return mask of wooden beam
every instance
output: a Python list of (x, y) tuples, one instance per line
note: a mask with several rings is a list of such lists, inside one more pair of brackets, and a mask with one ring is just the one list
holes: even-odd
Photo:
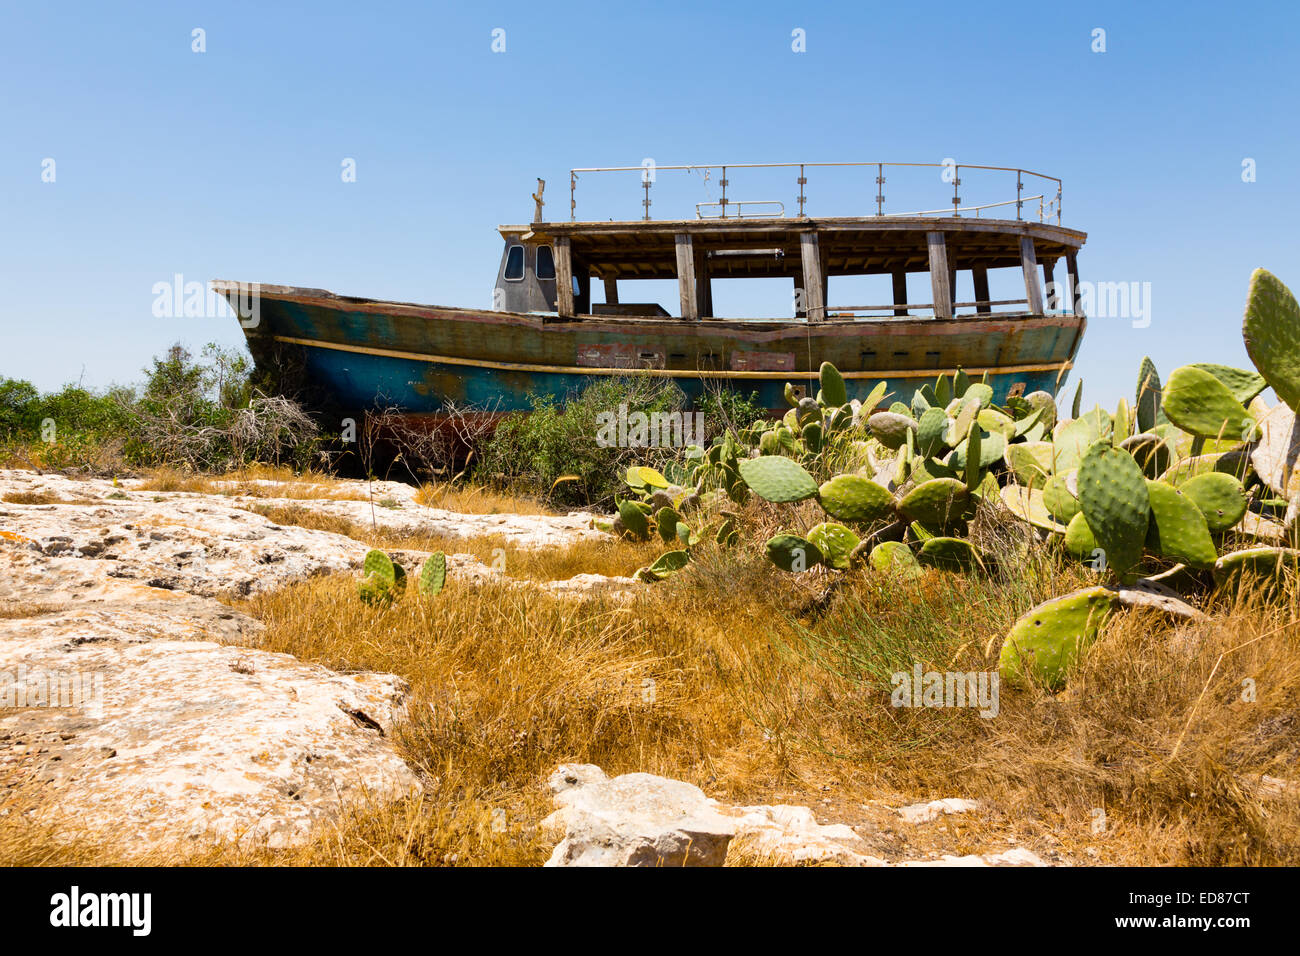
[(972, 270), (974, 283), (975, 301), (986, 304), (977, 305), (977, 313), (991, 313), (991, 306), (987, 304), (990, 300), (987, 267), (977, 267)]
[(1029, 313), (1038, 315), (1044, 312), (1043, 294), (1039, 280), (1033, 238), (1028, 235), (1021, 235), (1020, 240), (1021, 262), (1026, 288), (1028, 308)]
[(692, 237), (687, 233), (678, 233), (675, 238), (677, 271), (681, 312), (681, 318), (690, 321), (696, 321), (700, 317), (695, 268), (695, 260)]
[(929, 265), (932, 287), (932, 300), (936, 319), (952, 319), (952, 296), (944, 233), (937, 231), (927, 232), (927, 243), (929, 255)]
[(898, 269), (892, 272), (892, 279), (893, 301), (897, 307), (894, 310), (894, 316), (906, 316), (910, 313), (906, 307), (907, 301), (907, 274), (905, 270)]
[(819, 322), (825, 319), (825, 284), (817, 234), (812, 231), (806, 231), (800, 234), (804, 301), (808, 322)]
[(557, 285), (556, 290), (557, 312), (561, 318), (572, 318), (576, 315), (573, 285), (573, 272), (570, 240), (568, 236), (556, 236), (553, 243), (554, 247)]
[(605, 300), (607, 304), (618, 304), (619, 300), (618, 295), (617, 278), (607, 277), (603, 279), (604, 285)]
[(592, 286), (590, 268), (583, 262), (579, 261), (574, 263), (578, 284), (578, 289), (575, 299), (575, 310), (577, 314), (582, 315), (591, 314), (591, 290)]

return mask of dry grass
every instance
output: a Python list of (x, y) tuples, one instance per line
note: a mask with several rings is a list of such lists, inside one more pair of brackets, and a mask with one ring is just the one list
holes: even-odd
[[(1006, 848), (1010, 840), (1082, 863), (1284, 865), (1300, 864), (1300, 797), (1271, 795), (1252, 783), (1263, 775), (1294, 781), (1300, 750), (1300, 628), (1295, 591), (1279, 602), (1248, 593), (1218, 604), (1206, 622), (1176, 627), (1146, 611), (1117, 615), (1063, 695), (1002, 687), (997, 717), (982, 719), (974, 710), (900, 709), (890, 706), (890, 674), (919, 661), (926, 670), (995, 670), (1001, 635), (1032, 602), (1081, 584), (1081, 574), (1005, 539), (1005, 572), (988, 577), (930, 572), (910, 583), (867, 573), (786, 575), (772, 569), (752, 547), (729, 552), (706, 546), (687, 570), (624, 604), (601, 598), (578, 601), (502, 584), (458, 585), (431, 602), (409, 595), (386, 609), (361, 603), (350, 575), (311, 580), (242, 605), (267, 625), (259, 646), (338, 669), (394, 672), (412, 683), (411, 717), (395, 737), (403, 754), (427, 781), (425, 798), (357, 809), (306, 846), (290, 851), (213, 849), (185, 862), (351, 864), (538, 864), (550, 847), (535, 826), (550, 809), (544, 780), (559, 762), (594, 762), (611, 774), (640, 770), (689, 780), (724, 800), (814, 804), (821, 819), (852, 823), (890, 816), (889, 805), (948, 796), (975, 797), (982, 812), (912, 830), (878, 851), (893, 860), (928, 848), (962, 854)], [(0, 823), (0, 859), (64, 862), (50, 836), (10, 815)], [(771, 519), (760, 505), (745, 513), (751, 532)], [(1105, 811), (1106, 828), (1095, 833), (1096, 811)]]
[(278, 524), (295, 525), (344, 535), (376, 548), (396, 550), (441, 551), (450, 554), (469, 554), (485, 565), (499, 568), (509, 577), (539, 581), (564, 580), (579, 574), (598, 574), (606, 576), (630, 576), (640, 567), (649, 563), (665, 549), (657, 542), (639, 543), (609, 538), (560, 544), (542, 549), (521, 548), (500, 535), (483, 535), (464, 538), (387, 528), (320, 512), (302, 505), (253, 505), (249, 509)]
[(418, 490), (415, 497), (417, 503), (430, 507), (466, 514), (488, 514), (509, 513), (543, 515), (558, 513), (537, 500), (505, 493), (483, 486), (446, 483), (425, 483)]
[(246, 496), (270, 498), (344, 500), (366, 500), (368, 495), (354, 483), (348, 484), (327, 472), (307, 471), (298, 472), (286, 466), (255, 464), (221, 475), (190, 472), (172, 467), (151, 468), (136, 489), (140, 491), (187, 492), (232, 496)]

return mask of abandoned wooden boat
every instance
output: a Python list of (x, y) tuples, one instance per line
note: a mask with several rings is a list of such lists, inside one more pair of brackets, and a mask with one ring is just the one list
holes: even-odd
[[(491, 309), (444, 307), (344, 296), (317, 289), (220, 281), (213, 287), (237, 309), (255, 360), (293, 370), (312, 405), (347, 412), (387, 407), (417, 418), (443, 414), (450, 405), (492, 414), (530, 408), (534, 393), (564, 399), (600, 377), (639, 374), (670, 378), (691, 396), (718, 382), (758, 394), (767, 408), (782, 409), (785, 382), (813, 384), (821, 362), (830, 360), (843, 372), (852, 396), (864, 398), (880, 380), (901, 401), (943, 369), (989, 374), (996, 400), (1039, 389), (1055, 394), (1076, 355), (1086, 322), (1081, 310), (1076, 256), (1087, 234), (1060, 225), (1060, 180), (1026, 171), (999, 167), (955, 167), (955, 183), (963, 170), (997, 170), (1015, 177), (1015, 198), (964, 209), (954, 184), (951, 209), (886, 215), (882, 183), (893, 164), (880, 163), (657, 168), (721, 171), (722, 201), (699, 205), (694, 219), (649, 219), (650, 184), (641, 167), (570, 171), (570, 220), (545, 221), (540, 179), (533, 222), (498, 227), (504, 243)], [(821, 166), (863, 167), (876, 175), (875, 209), (867, 215), (826, 218), (804, 215), (806, 171)], [(575, 218), (578, 173), (642, 171), (645, 219), (586, 222)], [(714, 282), (758, 277), (790, 279), (792, 307), (774, 307), (770, 319), (734, 319), (714, 314)], [(800, 215), (785, 216), (782, 203), (758, 204), (726, 199), (727, 176), (740, 169), (783, 169), (798, 170)], [(827, 301), (831, 276), (889, 275), (892, 302), (841, 306)], [(676, 279), (680, 314), (624, 298), (632, 279)], [(990, 299), (989, 271), (1013, 269), (1020, 298)], [(928, 273), (929, 302), (907, 302), (908, 274)], [(956, 301), (956, 276), (968, 270), (973, 278), (974, 300)], [(1069, 281), (1067, 296), (1053, 277), (1062, 259)], [(1026, 180), (1048, 184), (1041, 195), (1026, 195)]]

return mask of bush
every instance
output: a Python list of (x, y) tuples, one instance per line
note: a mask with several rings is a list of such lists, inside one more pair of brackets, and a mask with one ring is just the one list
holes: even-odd
[[(690, 432), (692, 439), (706, 445), (729, 427), (742, 427), (765, 415), (754, 392), (749, 397), (723, 388), (711, 389), (691, 407), (685, 394), (672, 381), (631, 374), (627, 378), (613, 377), (595, 382), (562, 406), (549, 396), (532, 396), (532, 412), (516, 412), (504, 418), (483, 448), (475, 477), (480, 481), (502, 485), (517, 492), (540, 497), (555, 506), (607, 506), (625, 489), (622, 476), (631, 464), (662, 465), (666, 460), (683, 458), (685, 450), (680, 444), (659, 446), (612, 442), (608, 424), (622, 415), (700, 412), (703, 436)], [(685, 427), (693, 428), (693, 418)]]
[(139, 394), (132, 388), (113, 387), (98, 393), (73, 384), (43, 396), (29, 381), (0, 378), (0, 454), (10, 461), (40, 468), (61, 469), (117, 470), (134, 465), (178, 464), (197, 470), (221, 470), (254, 462), (312, 464), (321, 445), (316, 425), (296, 403), (284, 398), (261, 394), (251, 385), (252, 361), (243, 353), (208, 344), (199, 359), (177, 344), (145, 370), (146, 379)]

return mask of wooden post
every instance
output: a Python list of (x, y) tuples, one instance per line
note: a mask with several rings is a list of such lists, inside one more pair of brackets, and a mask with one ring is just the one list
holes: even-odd
[(684, 233), (680, 233), (675, 236), (676, 248), (676, 261), (679, 284), (679, 292), (681, 311), (681, 317), (685, 320), (694, 321), (699, 319), (699, 306), (696, 282), (694, 249), (691, 235)]
[(820, 256), (817, 234), (811, 231), (801, 233), (800, 239), (803, 271), (803, 290), (808, 322), (819, 322), (825, 319), (825, 284)]
[(927, 239), (932, 290), (932, 299), (935, 319), (952, 319), (952, 297), (949, 268), (947, 262), (945, 238), (942, 232), (927, 232)]
[(1082, 300), (1076, 254), (1071, 252), (1066, 254), (1067, 269), (1074, 315), (1083, 315)]
[[(987, 267), (975, 267), (972, 271), (973, 275), (975, 298), (977, 302), (988, 303), (990, 298)], [(991, 313), (991, 306), (985, 304), (977, 306), (977, 313)]]
[(587, 264), (580, 261), (575, 264), (575, 272), (577, 276), (578, 288), (575, 300), (575, 310), (577, 314), (583, 315), (592, 313), (591, 304), (591, 275)]
[(906, 270), (893, 270), (892, 275), (893, 302), (895, 305), (894, 316), (906, 316), (910, 313), (906, 307), (907, 299)]
[(703, 250), (696, 250), (695, 255), (695, 265), (697, 296), (697, 309), (698, 317), (708, 317), (713, 315), (713, 309), (711, 291), (711, 279), (708, 256)]
[(1042, 260), (1042, 266), (1044, 277), (1044, 292), (1046, 309), (1055, 310), (1062, 308), (1063, 297), (1060, 290), (1056, 288), (1054, 277), (1055, 260), (1049, 257)]
[(1028, 302), (1027, 309), (1031, 314), (1040, 315), (1044, 313), (1044, 307), (1042, 289), (1039, 282), (1033, 239), (1027, 235), (1021, 235), (1020, 241), (1021, 258)]
[(569, 236), (555, 236), (554, 245), (556, 272), (557, 314), (563, 318), (573, 318), (575, 314), (575, 304), (573, 286), (573, 271)]
[(603, 282), (604, 286), (605, 300), (607, 304), (618, 304), (619, 300), (618, 296), (617, 279), (612, 277), (604, 277)]

